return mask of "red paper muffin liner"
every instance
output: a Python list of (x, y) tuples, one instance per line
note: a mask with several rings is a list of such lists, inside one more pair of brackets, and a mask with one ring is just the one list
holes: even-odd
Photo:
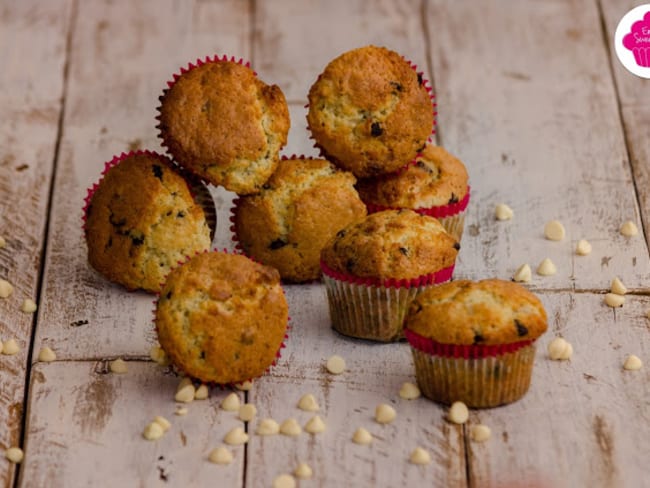
[(321, 267), (323, 274), (337, 280), (358, 285), (391, 288), (415, 288), (450, 281), (454, 270), (455, 264), (447, 268), (412, 279), (397, 279), (393, 278), (381, 279), (369, 277), (360, 277), (340, 272), (333, 269), (321, 260)]

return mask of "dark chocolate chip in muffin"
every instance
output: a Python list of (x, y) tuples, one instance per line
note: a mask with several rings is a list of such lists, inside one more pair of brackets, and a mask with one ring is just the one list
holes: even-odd
[(526, 336), (528, 333), (528, 328), (522, 323), (519, 320), (515, 319), (514, 321), (517, 331), (518, 336), (521, 337)]

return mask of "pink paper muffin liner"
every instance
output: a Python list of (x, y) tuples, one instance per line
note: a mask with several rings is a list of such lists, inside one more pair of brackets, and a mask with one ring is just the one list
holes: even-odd
[(407, 328), (404, 333), (411, 347), (415, 366), (417, 383), (423, 393), (427, 398), (443, 404), (451, 404), (456, 401), (462, 401), (470, 408), (489, 408), (513, 402), (522, 397), (529, 389), (535, 355), (535, 343), (531, 340), (499, 345), (466, 345), (442, 344), (413, 332)]
[(454, 266), (412, 279), (390, 279), (382, 280), (358, 277), (337, 272), (321, 260), (321, 267), (327, 294), (332, 326), (338, 332), (348, 336), (384, 342), (392, 342), (403, 338), (403, 320), (413, 299), (426, 288), (451, 280)]

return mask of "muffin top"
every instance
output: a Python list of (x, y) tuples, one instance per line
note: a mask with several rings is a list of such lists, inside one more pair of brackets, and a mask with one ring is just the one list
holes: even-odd
[(176, 167), (165, 157), (151, 152), (136, 152), (114, 160), (117, 164), (109, 168), (89, 198), (86, 210), (85, 236), (90, 264), (108, 279), (121, 284), (130, 289), (142, 289), (155, 292), (159, 291), (163, 280), (172, 267), (189, 255), (209, 249), (211, 242), (210, 231), (202, 207), (195, 203), (187, 183)]
[(309, 94), (308, 126), (316, 142), (333, 162), (360, 177), (369, 177), (392, 172), (412, 161), (423, 148), (433, 129), (434, 119), (432, 104), (428, 89), (422, 78), (401, 55), (386, 48), (373, 46), (367, 46), (344, 53), (330, 62), (311, 88)]
[(288, 320), (288, 307), (280, 282), (278, 270), (254, 262), (244, 256), (215, 252), (197, 254), (184, 264), (172, 270), (161, 292), (156, 308), (155, 317), (159, 342), (174, 364), (189, 375), (202, 381), (223, 384), (240, 382), (261, 375), (274, 361), (284, 339)]
[(218, 60), (201, 64), (181, 74), (160, 98), (160, 136), (175, 160), (209, 182), (240, 194), (247, 194), (257, 192), (277, 167), (279, 150), (286, 144), (290, 123), (288, 109), (284, 95), (278, 86), (264, 84), (249, 67), (233, 61)]
[(388, 175), (360, 180), (357, 186), (360, 195), (364, 202), (388, 208), (409, 208), (414, 209), (435, 207), (456, 203), (464, 199), (468, 191), (468, 174), (463, 163), (440, 146), (428, 145), (417, 159), (415, 165), (410, 165), (402, 171)]
[(321, 258), (325, 265), (337, 272), (347, 275), (379, 279), (414, 279), (450, 267), (454, 264), (460, 245), (444, 228), (437, 219), (404, 209), (405, 210), (388, 210), (368, 215), (363, 221), (350, 225), (338, 232), (322, 251)]
[(512, 282), (495, 279), (488, 279), (476, 282), (465, 280), (448, 282), (426, 290), (415, 298), (410, 307), (405, 320), (405, 327), (422, 336), (444, 344), (469, 345), (490, 345), (505, 344), (535, 339), (547, 330), (547, 316), (542, 304), (538, 298), (525, 288)]
[(276, 267), (284, 280), (298, 282), (317, 279), (320, 274), (320, 251), (335, 233), (349, 224), (363, 219), (366, 215), (366, 208), (354, 188), (355, 178), (351, 173), (337, 169), (334, 165), (324, 159), (296, 158), (283, 160), (259, 194), (240, 198), (234, 210), (235, 231), (240, 244), (246, 253), (262, 263)]

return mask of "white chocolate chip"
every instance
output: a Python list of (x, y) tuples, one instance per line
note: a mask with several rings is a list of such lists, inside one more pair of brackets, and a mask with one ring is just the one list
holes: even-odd
[(150, 422), (145, 428), (142, 435), (147, 440), (157, 440), (161, 438), (164, 434), (164, 429), (159, 423), (155, 422)]
[(249, 439), (249, 437), (242, 427), (235, 427), (228, 432), (224, 438), (224, 443), (231, 445), (241, 445), (247, 443)]
[(320, 416), (316, 415), (306, 422), (305, 431), (311, 434), (316, 434), (324, 432), (326, 429), (326, 425)]
[(128, 368), (127, 364), (123, 359), (119, 358), (117, 358), (109, 363), (109, 368), (112, 373), (117, 374), (125, 374), (128, 372)]
[(312, 394), (304, 394), (300, 399), (298, 403), (298, 408), (304, 411), (314, 412), (319, 410), (319, 406), (315, 398)]
[(188, 411), (189, 410), (185, 407), (180, 407), (180, 406), (175, 410), (174, 414), (178, 416), (183, 416), (187, 415)]
[(396, 412), (393, 407), (387, 404), (381, 404), (376, 407), (375, 412), (375, 421), (381, 424), (386, 424), (390, 423), (395, 420), (396, 416)]
[(266, 436), (271, 435), (275, 435), (279, 433), (280, 427), (278, 423), (273, 419), (269, 418), (265, 418), (260, 421), (257, 426), (256, 434)]
[(625, 295), (628, 291), (624, 284), (622, 282), (618, 277), (616, 277), (612, 280), (611, 284), (610, 289), (611, 292), (619, 295)]
[(20, 352), (20, 348), (17, 342), (13, 339), (8, 339), (10, 340), (5, 341), (2, 348), (2, 354), (9, 355), (14, 355)]
[(419, 398), (422, 395), (418, 386), (414, 384), (409, 382), (402, 383), (399, 393), (399, 395), (402, 399), (411, 400)]
[(620, 234), (626, 237), (630, 237), (635, 236), (638, 234), (638, 229), (634, 222), (630, 221), (625, 221), (621, 226), (619, 230)]
[(338, 375), (344, 372), (346, 367), (345, 360), (341, 357), (337, 355), (333, 355), (327, 360), (326, 367), (328, 371), (332, 374)]
[(452, 422), (458, 424), (464, 424), (468, 420), (469, 416), (469, 411), (467, 407), (463, 402), (457, 401), (452, 404), (449, 410), (448, 415), (448, 419)]
[(352, 439), (353, 442), (360, 445), (367, 445), (371, 444), (373, 439), (372, 434), (364, 428), (360, 427), (354, 433)]
[(195, 389), (194, 385), (190, 382), (181, 383), (176, 391), (174, 399), (178, 402), (189, 403), (193, 401), (195, 396)]
[(25, 299), (22, 304), (21, 307), (21, 311), (25, 313), (34, 313), (37, 309), (37, 304), (31, 299)]
[(495, 210), (495, 216), (497, 220), (501, 221), (510, 220), (513, 218), (514, 214), (513, 210), (506, 204), (501, 203), (496, 205)]
[(41, 362), (51, 362), (56, 360), (56, 355), (52, 349), (46, 346), (45, 346), (40, 349), (38, 356), (38, 360)]
[(629, 355), (626, 359), (622, 367), (626, 370), (639, 370), (642, 368), (643, 364), (641, 359), (635, 355)]
[(211, 450), (208, 456), (208, 460), (212, 463), (222, 465), (226, 465), (230, 464), (233, 460), (233, 456), (230, 450), (225, 447), (221, 446), (212, 450)]
[(18, 464), (22, 462), (24, 458), (24, 454), (23, 450), (18, 447), (11, 447), (5, 450), (5, 456), (9, 461), (13, 463)]
[(153, 420), (153, 422), (159, 424), (163, 430), (163, 432), (167, 432), (171, 427), (171, 423), (164, 417), (160, 416), (155, 416)]
[(592, 251), (592, 245), (586, 240), (583, 239), (579, 240), (576, 246), (576, 254), (582, 256), (584, 256), (589, 255)]
[(184, 388), (188, 385), (192, 385), (193, 387), (193, 383), (190, 377), (183, 377), (179, 382), (179, 383), (177, 386), (177, 391), (178, 391)]
[(550, 359), (555, 360), (567, 360), (571, 358), (573, 351), (572, 345), (562, 337), (556, 337), (548, 344), (547, 348), (548, 354)]
[(551, 220), (545, 224), (544, 230), (544, 234), (546, 239), (554, 241), (562, 241), (565, 237), (565, 229), (561, 222), (557, 220)]
[(650, 319), (650, 309), (646, 311), (645, 316), (646, 318)]
[(556, 274), (557, 270), (555, 265), (549, 258), (545, 258), (540, 264), (537, 269), (537, 274), (544, 276), (550, 276)]
[(160, 346), (155, 345), (150, 348), (150, 357), (153, 361), (162, 366), (165, 366), (169, 364), (169, 361), (165, 352)]
[(248, 380), (238, 384), (235, 384), (235, 388), (241, 391), (250, 391), (252, 387), (252, 381)]
[(249, 422), (253, 420), (257, 414), (257, 410), (254, 404), (247, 403), (240, 406), (238, 414), (239, 419), (245, 422)]
[(228, 395), (221, 403), (221, 409), (228, 411), (238, 411), (240, 407), (240, 400), (237, 394), (233, 392)]
[(470, 432), (470, 436), (473, 441), (478, 442), (483, 442), (487, 440), (491, 437), (491, 429), (486, 425), (482, 424), (472, 425)]
[(409, 459), (410, 463), (418, 465), (426, 465), (431, 462), (431, 458), (429, 452), (421, 447), (417, 447), (417, 448), (413, 450), (411, 454)]
[(518, 268), (515, 272), (512, 279), (516, 282), (530, 282), (532, 278), (532, 271), (529, 264), (525, 263)]
[(299, 436), (302, 432), (302, 428), (295, 418), (290, 418), (284, 421), (283, 421), (279, 428), (279, 432), (284, 435), (289, 436)]
[(2, 341), (0, 341), (0, 353), (3, 353), (4, 343), (3, 345)]
[(613, 293), (608, 293), (604, 295), (604, 300), (607, 305), (614, 308), (618, 307), (622, 307), (625, 301), (625, 297), (624, 296)]
[(294, 477), (288, 474), (281, 474), (274, 479), (272, 486), (274, 488), (296, 488), (296, 483)]
[(201, 384), (196, 389), (194, 395), (194, 399), (197, 400), (204, 400), (208, 398), (209, 394), (209, 390), (207, 385), (203, 384)]
[(12, 285), (7, 281), (3, 279), (0, 279), (0, 298), (8, 298), (13, 293), (14, 289)]
[(294, 471), (294, 476), (299, 479), (310, 479), (313, 475), (313, 470), (308, 464), (303, 462), (298, 465)]
[(0, 249), (4, 248), (6, 245), (6, 241), (4, 237), (2, 236), (0, 236)]

